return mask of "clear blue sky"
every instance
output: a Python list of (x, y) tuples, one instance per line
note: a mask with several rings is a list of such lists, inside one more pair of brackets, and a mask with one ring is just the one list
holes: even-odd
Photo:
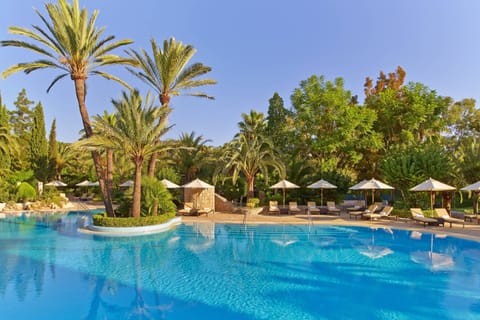
[[(363, 101), (363, 86), (366, 75), (375, 78), (381, 70), (391, 72), (400, 64), (407, 72), (407, 81), (421, 82), (442, 95), (456, 99), (480, 97), (480, 1), (468, 0), (408, 0), (396, 1), (374, 0), (369, 1), (347, 0), (250, 0), (236, 1), (214, 0), (184, 0), (170, 1), (148, 0), (80, 0), (81, 5), (91, 10), (100, 9), (98, 25), (107, 27), (105, 35), (115, 35), (118, 39), (129, 38), (135, 41), (131, 48), (148, 48), (150, 38), (155, 38), (159, 43), (173, 35), (177, 40), (194, 46), (198, 51), (193, 60), (214, 68), (209, 76), (219, 81), (216, 86), (207, 87), (203, 90), (216, 97), (213, 101), (190, 97), (174, 97), (171, 102), (174, 109), (169, 122), (175, 125), (168, 136), (176, 139), (182, 132), (195, 132), (219, 145), (231, 140), (237, 130), (241, 115), (253, 109), (266, 113), (269, 100), (276, 91), (284, 100), (286, 107), (290, 107), (290, 95), (300, 82), (312, 75), (325, 75), (329, 81), (339, 76), (345, 78), (345, 86)], [(71, 80), (66, 79), (57, 84), (48, 95), (45, 91), (57, 72), (37, 71), (29, 75), (16, 74), (0, 81), (0, 90), (4, 103), (10, 109), (21, 88), (26, 88), (29, 98), (43, 103), (48, 131), (53, 118), (57, 118), (57, 139), (68, 142), (76, 140), (82, 127)], [(45, 13), (43, 0), (23, 0), (19, 1), (3, 1), (0, 5), (0, 38), (5, 39), (14, 38), (6, 32), (9, 25), (28, 26), (41, 23), (32, 8), (36, 8)], [(91, 115), (112, 111), (111, 99), (119, 97), (122, 89), (119, 84), (92, 76), (88, 81), (87, 106)], [(31, 61), (33, 56), (20, 49), (0, 47), (0, 71), (15, 63)], [(148, 89), (139, 81), (121, 68), (109, 68), (109, 72), (120, 76), (144, 92)]]

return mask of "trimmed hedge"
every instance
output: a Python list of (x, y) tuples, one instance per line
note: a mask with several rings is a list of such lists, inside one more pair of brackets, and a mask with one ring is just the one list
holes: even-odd
[(150, 216), (137, 218), (129, 217), (107, 217), (105, 213), (93, 215), (93, 225), (103, 227), (136, 227), (153, 225), (166, 223), (167, 222), (175, 217), (175, 212), (173, 213), (165, 214), (157, 216)]

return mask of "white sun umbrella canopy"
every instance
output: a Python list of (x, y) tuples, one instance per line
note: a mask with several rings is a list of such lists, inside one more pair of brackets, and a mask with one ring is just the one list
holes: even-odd
[(374, 196), (375, 190), (392, 190), (395, 188), (391, 186), (373, 178), (369, 180), (364, 180), (357, 184), (349, 188), (352, 190), (372, 190), (372, 204), (374, 201)]
[(161, 181), (166, 188), (169, 189), (180, 188), (180, 186), (167, 179), (162, 179)]
[(319, 205), (323, 206), (323, 189), (336, 189), (337, 187), (337, 186), (332, 184), (329, 182), (325, 180), (321, 179), (322, 180), (319, 180), (314, 183), (313, 183), (306, 187), (308, 188), (315, 189), (320, 189), (321, 191), (321, 204)]
[(282, 189), (283, 191), (283, 205), (285, 205), (285, 193), (286, 189), (289, 189), (300, 188), (299, 186), (295, 184), (284, 179), (275, 184), (270, 187), (272, 189)]
[(457, 189), (454, 187), (446, 184), (431, 178), (429, 178), (429, 179), (421, 183), (410, 189), (410, 191), (419, 192), (423, 191), (424, 192), (430, 192), (430, 196), (431, 208), (433, 211), (433, 205), (435, 198), (435, 192), (448, 191), (454, 191)]
[(58, 180), (55, 180), (45, 184), (45, 186), (64, 187), (68, 185)]
[(76, 184), (75, 186), (83, 187), (87, 187), (91, 185), (90, 184), (91, 182), (87, 180), (85, 180), (81, 182)]
[(480, 181), (477, 182), (472, 184), (471, 184), (460, 189), (460, 190), (465, 191), (469, 191), (480, 192)]
[(183, 184), (183, 188), (196, 188), (200, 189), (205, 188), (214, 188), (214, 186), (207, 183), (197, 178), (197, 179), (194, 180), (184, 185)]
[(134, 181), (132, 180), (128, 180), (123, 183), (119, 185), (119, 187), (123, 187), (125, 188), (132, 187), (134, 185)]

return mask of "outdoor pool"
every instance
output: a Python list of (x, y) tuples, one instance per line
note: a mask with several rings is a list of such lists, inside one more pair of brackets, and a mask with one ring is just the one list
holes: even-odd
[(183, 224), (163, 234), (132, 237), (101, 237), (77, 232), (77, 227), (88, 221), (88, 216), (79, 213), (0, 219), (0, 319), (303, 319), (480, 319), (480, 243), (451, 237), (435, 237), (426, 228), (424, 233), (377, 228), (295, 225)]

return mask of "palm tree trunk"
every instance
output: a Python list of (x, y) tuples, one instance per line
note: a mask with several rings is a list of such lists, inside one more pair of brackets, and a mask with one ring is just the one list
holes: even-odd
[(254, 196), (254, 176), (246, 176), (247, 184), (247, 199), (253, 198)]
[(140, 218), (141, 204), (141, 177), (142, 165), (142, 161), (136, 159), (135, 164), (135, 169), (134, 186), (133, 199), (132, 212), (132, 216), (136, 218)]
[[(85, 82), (86, 78), (79, 77), (74, 79), (73, 78), (74, 82), (78, 105), (86, 137), (89, 137), (93, 135), (93, 131), (91, 126), (89, 117), (85, 102), (86, 91), (85, 90)], [(112, 194), (108, 192), (105, 182), (105, 173), (101, 162), (101, 158), (100, 154), (96, 150), (91, 152), (95, 167), (99, 182), (100, 187), (102, 194), (107, 216), (113, 217), (114, 213), (112, 201)]]
[(149, 162), (148, 171), (148, 176), (150, 177), (154, 177), (155, 173), (156, 161), (159, 153), (155, 152), (151, 155)]
[(114, 154), (113, 150), (109, 149), (107, 151), (107, 166), (106, 185), (107, 193), (111, 196), (111, 200), (113, 204), (113, 182), (114, 162)]

